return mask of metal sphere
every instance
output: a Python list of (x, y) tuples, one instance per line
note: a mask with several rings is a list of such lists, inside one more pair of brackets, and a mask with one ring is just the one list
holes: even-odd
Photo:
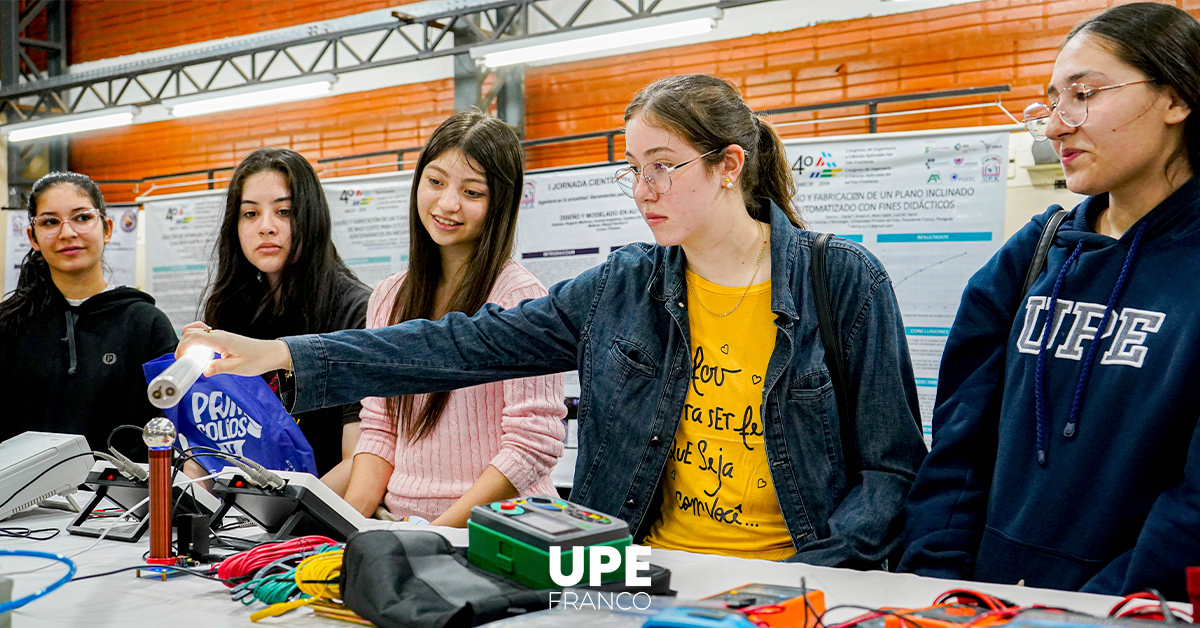
[(153, 448), (166, 448), (172, 446), (176, 439), (177, 433), (175, 426), (170, 420), (162, 417), (158, 417), (150, 420), (143, 429), (143, 440), (148, 447)]

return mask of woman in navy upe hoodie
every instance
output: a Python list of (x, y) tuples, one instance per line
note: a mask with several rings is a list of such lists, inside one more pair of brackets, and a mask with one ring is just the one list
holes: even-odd
[(1025, 274), (1052, 208), (1026, 225), (968, 283), (943, 356), (933, 423), (933, 445), (908, 499), (905, 555), (899, 568), (924, 575), (1114, 594), (1154, 587), (1173, 599), (1186, 599), (1185, 567), (1200, 564), (1200, 432), (1200, 182), (1200, 64), (1200, 26), (1188, 13), (1169, 5), (1139, 3), (1116, 6), (1075, 26), (1060, 49), (1048, 89), (1049, 104), (1026, 109), (1026, 123), (1036, 138), (1049, 139), (1062, 159), (1069, 189), (1090, 196), (1071, 211), (1055, 237), (1043, 272), (1027, 294), (1022, 293)]

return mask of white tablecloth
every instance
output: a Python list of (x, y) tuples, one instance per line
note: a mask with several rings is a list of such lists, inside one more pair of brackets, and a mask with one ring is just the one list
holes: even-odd
[[(173, 628), (213, 628), (231, 626), (351, 626), (347, 623), (318, 618), (305, 609), (252, 625), (248, 615), (263, 606), (257, 603), (249, 607), (231, 601), (227, 589), (222, 584), (186, 575), (163, 581), (136, 578), (133, 571), (69, 584), (14, 612), (14, 628), (60, 628), (74, 626), (129, 628), (164, 625)], [(804, 576), (809, 588), (823, 590), (828, 604), (913, 607), (928, 606), (938, 594), (953, 588), (967, 587), (985, 591), (1023, 605), (1039, 603), (1103, 615), (1118, 599), (1109, 597), (1011, 586), (978, 584), (878, 572), (866, 572), (695, 554), (686, 552), (654, 550), (650, 561), (672, 570), (672, 586), (683, 600), (697, 599), (751, 582), (797, 586)], [(105, 540), (75, 559), (81, 576), (139, 564), (148, 547), (148, 535), (138, 544)], [(96, 539), (70, 535), (64, 531), (56, 538), (42, 542), (7, 538), (0, 539), (0, 548), (35, 550), (69, 555), (92, 545)], [(0, 527), (64, 527), (71, 519), (70, 514), (37, 508), (0, 523)], [(12, 576), (15, 582), (14, 599), (55, 582), (65, 571), (65, 567), (55, 565), (37, 573)], [(46, 561), (0, 557), (0, 575), (43, 566)], [(454, 531), (460, 540), (465, 531)]]

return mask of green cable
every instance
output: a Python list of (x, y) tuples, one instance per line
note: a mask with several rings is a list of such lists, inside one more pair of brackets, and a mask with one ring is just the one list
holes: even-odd
[[(294, 580), (294, 568), (285, 573), (268, 576), (254, 591), (254, 597), (267, 605), (286, 602), (296, 598), (299, 590)], [(304, 597), (308, 596), (300, 594)]]

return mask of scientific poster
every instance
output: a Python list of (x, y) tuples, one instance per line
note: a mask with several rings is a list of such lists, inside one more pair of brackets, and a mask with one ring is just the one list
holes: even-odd
[(223, 190), (181, 194), (143, 200), (143, 217), (145, 221), (146, 291), (155, 298), (157, 307), (166, 313), (178, 334), (183, 326), (198, 319), (200, 302), (205, 288), (210, 278), (210, 268), (214, 268), (213, 247), (224, 210), (225, 194)]
[(407, 268), (409, 247), (409, 203), (412, 175), (408, 172), (362, 177), (326, 179), (321, 182), (330, 206), (333, 230), (332, 237), (339, 254), (362, 282), (372, 289), (388, 276)]
[(984, 129), (918, 134), (883, 134), (786, 143), (797, 186), (796, 204), (809, 227), (860, 242), (881, 260), (890, 276), (898, 300), (913, 360), (926, 439), (930, 440), (930, 425), (941, 355), (967, 280), (997, 251), (1004, 239), (1009, 130)]
[(610, 252), (634, 242), (653, 242), (653, 235), (641, 216), (633, 200), (622, 193), (614, 182), (613, 175), (618, 166), (601, 166), (580, 169), (530, 174), (525, 177), (517, 237), (517, 259), (548, 287), (603, 262)]

